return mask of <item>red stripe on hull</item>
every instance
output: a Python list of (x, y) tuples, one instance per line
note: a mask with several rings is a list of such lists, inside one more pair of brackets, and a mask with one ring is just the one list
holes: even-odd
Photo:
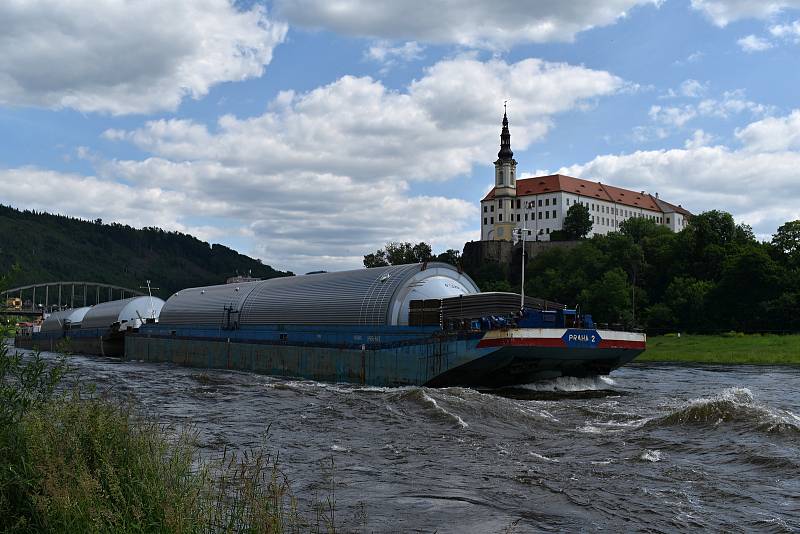
[(488, 339), (482, 339), (478, 344), (478, 348), (498, 347), (507, 346), (522, 346), (545, 347), (564, 347), (566, 346), (561, 338), (490, 338)]
[[(510, 346), (546, 347), (563, 348), (567, 348), (567, 346), (561, 338), (490, 338), (488, 339), (482, 339), (478, 344), (478, 348), (484, 348)], [(628, 349), (645, 350), (646, 346), (645, 342), (622, 340), (606, 340), (604, 339), (599, 342), (597, 349)]]

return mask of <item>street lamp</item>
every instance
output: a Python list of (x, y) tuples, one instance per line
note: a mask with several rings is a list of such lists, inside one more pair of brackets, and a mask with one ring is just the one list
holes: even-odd
[[(522, 313), (524, 309), (524, 297), (525, 269), (525, 240), (526, 236), (530, 235), (530, 231), (527, 228), (527, 218), (523, 227), (524, 228), (516, 228), (513, 230), (514, 234), (520, 239), (522, 247), (521, 250), (521, 276), (520, 309), (520, 313)], [(532, 209), (535, 205), (535, 201), (529, 201), (525, 203), (525, 209)]]

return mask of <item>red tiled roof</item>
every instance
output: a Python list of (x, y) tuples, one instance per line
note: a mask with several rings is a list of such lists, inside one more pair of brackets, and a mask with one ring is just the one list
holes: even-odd
[[(663, 211), (653, 196), (645, 193), (637, 192), (583, 179), (557, 174), (516, 180), (516, 186), (517, 196), (535, 195), (561, 191), (586, 197), (653, 211)], [(483, 201), (494, 199), (494, 188), (484, 197)], [(677, 211), (689, 213), (682, 208), (668, 204)]]

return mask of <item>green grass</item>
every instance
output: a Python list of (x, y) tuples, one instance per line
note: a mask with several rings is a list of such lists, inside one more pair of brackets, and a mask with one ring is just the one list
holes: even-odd
[(641, 362), (654, 361), (706, 363), (711, 364), (800, 364), (800, 334), (779, 335), (775, 334), (754, 334), (727, 333), (718, 335), (671, 335), (648, 337), (646, 351), (635, 360)]
[(74, 387), (63, 395), (56, 389), (64, 373), (64, 364), (54, 367), (37, 357), (26, 360), (0, 345), (0, 533), (137, 533), (152, 532), (175, 533), (231, 533), (336, 532), (335, 504), (332, 473), (327, 497), (310, 499), (309, 509), (302, 514), (287, 478), (278, 466), (278, 458), (259, 449), (238, 455), (227, 453), (212, 461), (202, 459), (193, 433), (168, 426), (128, 405), (98, 397), (91, 388)]

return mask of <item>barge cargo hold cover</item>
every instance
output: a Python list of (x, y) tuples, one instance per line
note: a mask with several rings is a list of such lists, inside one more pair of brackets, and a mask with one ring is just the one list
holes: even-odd
[(580, 317), (564, 306), (529, 298), (521, 310), (519, 294), (482, 293), (468, 276), (446, 263), (391, 266), (186, 289), (173, 294), (164, 304), (157, 323), (148, 323), (125, 336), (125, 359), (174, 363), (189, 366), (245, 370), (274, 375), (385, 386), (408, 385), (451, 386), (503, 386), (562, 376), (587, 376), (607, 373), (637, 356), (645, 347), (645, 334), (595, 329), (590, 316)]

